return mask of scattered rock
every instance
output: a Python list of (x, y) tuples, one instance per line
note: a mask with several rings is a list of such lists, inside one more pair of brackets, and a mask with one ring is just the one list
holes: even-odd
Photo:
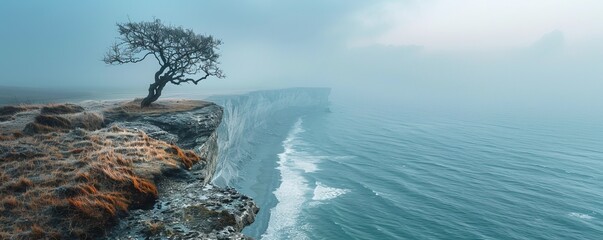
[[(107, 237), (111, 239), (251, 239), (240, 233), (243, 228), (253, 222), (259, 210), (251, 198), (243, 199), (240, 194), (231, 189), (222, 189), (208, 184), (211, 188), (204, 187), (201, 182), (182, 185), (182, 182), (170, 181), (160, 185), (160, 192), (166, 191), (151, 210), (134, 212), (122, 221)], [(161, 222), (161, 228), (152, 228), (156, 231), (149, 231), (149, 222)], [(224, 204), (224, 199), (228, 199), (228, 203)], [(182, 192), (183, 187), (188, 190)]]
[(177, 135), (166, 131), (157, 126), (142, 122), (136, 121), (128, 121), (126, 122), (117, 122), (116, 124), (124, 128), (132, 129), (132, 130), (145, 132), (149, 137), (160, 140), (170, 143), (176, 143), (179, 139)]

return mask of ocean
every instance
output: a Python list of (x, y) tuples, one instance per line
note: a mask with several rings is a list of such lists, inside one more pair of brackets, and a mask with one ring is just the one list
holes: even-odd
[[(423, 111), (395, 109), (336, 98), (324, 99), (325, 92), (307, 94), (311, 89), (285, 92), (261, 92), (223, 101), (227, 104), (225, 125), (231, 130), (231, 138), (239, 138), (234, 146), (223, 146), (224, 165), (214, 182), (220, 185), (229, 185), (254, 198), (262, 208), (255, 223), (243, 232), (258, 239), (603, 239), (603, 126), (596, 121), (523, 117), (518, 115), (496, 116), (431, 114)], [(317, 98), (322, 101), (310, 103), (305, 101)]]

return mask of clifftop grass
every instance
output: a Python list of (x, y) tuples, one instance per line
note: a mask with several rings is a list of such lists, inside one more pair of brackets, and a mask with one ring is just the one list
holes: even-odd
[(52, 112), (40, 113), (20, 131), (2, 132), (0, 140), (0, 239), (89, 239), (102, 235), (107, 227), (113, 224), (130, 209), (150, 207), (157, 197), (156, 181), (165, 173), (190, 168), (194, 163), (203, 160), (193, 152), (181, 149), (174, 145), (148, 137), (144, 132), (130, 130), (114, 126), (101, 128), (102, 120), (101, 114), (82, 112), (80, 108), (71, 106), (55, 107)]
[(184, 100), (162, 101), (152, 103), (149, 107), (142, 108), (140, 106), (142, 99), (136, 99), (136, 100), (123, 103), (113, 108), (109, 109), (105, 111), (105, 115), (110, 118), (114, 116), (126, 118), (130, 116), (149, 115), (154, 115), (177, 112), (188, 111), (204, 107), (212, 103), (198, 100)]

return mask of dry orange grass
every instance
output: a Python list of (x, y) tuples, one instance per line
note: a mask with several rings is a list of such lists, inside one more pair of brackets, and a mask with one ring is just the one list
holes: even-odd
[(88, 239), (101, 236), (107, 227), (113, 224), (130, 209), (152, 206), (158, 194), (155, 183), (165, 172), (181, 168), (187, 169), (202, 159), (191, 151), (183, 150), (174, 145), (148, 137), (144, 132), (128, 130), (114, 126), (95, 131), (76, 130), (7, 138), (0, 141), (0, 239)]

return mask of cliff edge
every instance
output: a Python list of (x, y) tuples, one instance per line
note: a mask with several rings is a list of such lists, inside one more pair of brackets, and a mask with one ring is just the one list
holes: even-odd
[(0, 239), (34, 239), (38, 238), (73, 239), (92, 239), (102, 237), (114, 239), (245, 239), (240, 232), (243, 227), (253, 222), (258, 209), (251, 199), (231, 189), (219, 188), (208, 184), (214, 174), (218, 159), (217, 129), (222, 119), (222, 108), (210, 102), (185, 100), (161, 101), (149, 108), (140, 109), (137, 102), (86, 102), (79, 104), (8, 106), (0, 108), (0, 214)]

